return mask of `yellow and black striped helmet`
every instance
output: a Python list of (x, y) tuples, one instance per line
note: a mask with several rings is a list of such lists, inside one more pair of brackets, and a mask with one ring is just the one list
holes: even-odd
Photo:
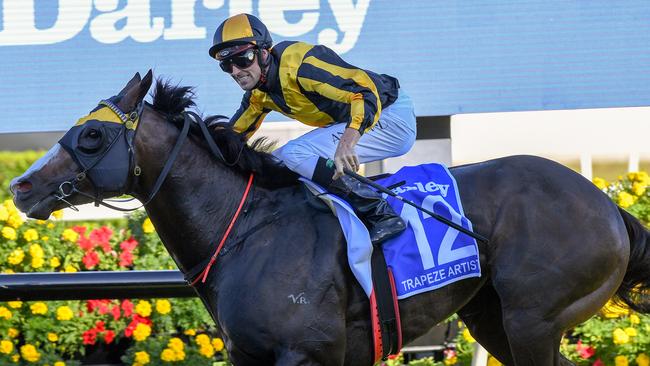
[[(213, 39), (213, 44), (209, 51), (210, 56), (214, 58), (219, 51), (232, 46), (247, 43), (255, 44), (259, 49), (269, 49), (272, 45), (272, 38), (266, 26), (256, 17), (252, 15), (242, 13), (229, 18), (220, 24), (215, 33)], [(229, 55), (219, 55), (225, 57)]]

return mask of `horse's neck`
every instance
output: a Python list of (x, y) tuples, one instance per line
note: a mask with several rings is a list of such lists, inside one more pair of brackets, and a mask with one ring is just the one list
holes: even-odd
[[(187, 141), (183, 147), (166, 180), (153, 200), (146, 205), (146, 210), (165, 246), (181, 270), (186, 271), (212, 254), (213, 247), (223, 234), (230, 219), (235, 211), (246, 184), (245, 178), (234, 172), (222, 167), (218, 167), (202, 149)], [(143, 170), (142, 178), (136, 190), (136, 196), (143, 202), (149, 195), (175, 141), (161, 136), (156, 139), (164, 141), (155, 147), (149, 146), (147, 150), (140, 152), (148, 157), (146, 164), (141, 163)]]

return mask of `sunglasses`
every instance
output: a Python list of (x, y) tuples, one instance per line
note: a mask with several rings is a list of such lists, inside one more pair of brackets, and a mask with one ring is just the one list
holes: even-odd
[(249, 67), (253, 64), (255, 58), (256, 50), (254, 49), (250, 49), (244, 52), (222, 60), (218, 63), (223, 71), (228, 73), (232, 73), (233, 69), (233, 65), (237, 66), (240, 69), (245, 69)]

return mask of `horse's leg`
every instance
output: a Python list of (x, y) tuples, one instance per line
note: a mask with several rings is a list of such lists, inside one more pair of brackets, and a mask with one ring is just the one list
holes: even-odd
[(513, 365), (513, 361), (507, 336), (502, 323), (502, 310), (498, 295), (494, 289), (490, 284), (486, 284), (472, 299), (472, 300), (461, 309), (458, 314), (468, 328), (473, 337), (492, 355), (505, 365)]

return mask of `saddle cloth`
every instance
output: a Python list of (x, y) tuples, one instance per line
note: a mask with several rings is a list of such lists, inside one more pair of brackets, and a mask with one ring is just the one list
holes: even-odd
[[(444, 224), (427, 214), (393, 197), (385, 195), (388, 202), (407, 223), (407, 229), (398, 237), (385, 242), (382, 246), (388, 267), (392, 270), (395, 281), (398, 299), (402, 299), (424, 292), (439, 288), (462, 279), (481, 276), (476, 240)], [(464, 215), (460, 198), (455, 180), (446, 167), (440, 164), (424, 164), (424, 165), (404, 167), (391, 176), (378, 180), (379, 185), (390, 186), (404, 182), (392, 190), (397, 194), (468, 229), (472, 230), (472, 224)], [(312, 191), (320, 194), (320, 198), (328, 200), (340, 223), (348, 245), (347, 250), (349, 264), (353, 273), (366, 294), (370, 297), (373, 287), (372, 282), (371, 259), (373, 249), (367, 229), (347, 202), (332, 194), (326, 194), (322, 187), (306, 179), (301, 179)]]

